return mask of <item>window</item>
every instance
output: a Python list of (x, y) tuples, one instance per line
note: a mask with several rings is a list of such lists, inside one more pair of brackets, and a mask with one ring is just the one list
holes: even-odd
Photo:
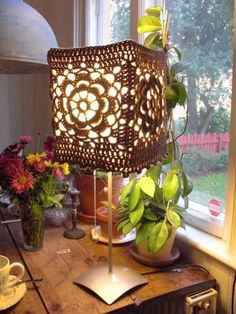
[[(232, 83), (232, 63), (233, 48), (232, 44), (233, 28), (233, 0), (203, 0), (199, 1), (191, 0), (175, 0), (177, 1), (166, 0), (166, 5), (171, 15), (170, 37), (173, 44), (181, 49), (183, 57), (183, 62), (186, 67), (186, 78), (189, 94), (189, 116), (186, 137), (181, 137), (179, 142), (183, 152), (189, 151), (183, 157), (186, 168), (193, 180), (194, 190), (191, 196), (190, 207), (186, 216), (188, 222), (218, 236), (222, 236), (225, 217), (227, 212), (226, 223), (230, 241), (232, 247), (236, 247), (236, 242), (231, 239), (236, 238), (236, 230), (233, 225), (236, 218), (236, 202), (234, 195), (236, 184), (236, 143), (229, 141), (230, 133), (236, 136), (236, 131), (230, 129), (230, 119), (234, 121), (236, 114), (236, 108), (231, 110), (231, 99), (235, 97), (231, 87)], [(98, 0), (86, 0), (86, 45), (105, 44), (127, 38), (131, 38), (142, 41), (137, 33), (137, 22), (139, 17), (144, 16), (145, 8), (162, 4), (162, 0), (112, 0), (108, 1)], [(178, 108), (174, 115), (178, 118), (176, 130), (178, 135), (184, 130), (186, 112), (182, 108)], [(209, 202), (213, 199), (217, 199), (222, 209), (217, 217), (219, 205), (212, 201), (209, 212)]]
[(112, 0), (108, 1), (98, 0), (90, 0), (86, 2), (86, 16), (88, 17), (86, 20), (86, 44), (91, 45), (101, 45), (126, 39), (130, 37), (130, 0)]
[(110, 8), (111, 12), (110, 19), (110, 40), (111, 42), (115, 42), (130, 38), (130, 0), (111, 0), (110, 3)]
[[(131, 38), (140, 42), (142, 40), (142, 36), (138, 35), (137, 30), (137, 20), (144, 14), (145, 8), (157, 5), (157, 1), (153, 0), (86, 0), (85, 3), (85, 42), (86, 45), (102, 45), (126, 39), (131, 39)], [(80, 0), (75, 0), (75, 3), (80, 2)]]
[[(188, 90), (188, 122), (185, 135), (179, 138), (180, 152), (184, 153), (183, 158), (185, 169), (193, 181), (194, 188), (190, 196), (190, 208), (186, 217), (188, 222), (199, 225), (200, 221), (202, 227), (218, 236), (222, 236), (226, 204), (226, 189), (229, 147), (230, 118), (231, 112), (232, 60), (233, 48), (232, 44), (233, 28), (233, 0), (228, 1), (210, 0), (206, 1), (182, 0), (175, 2), (174, 9), (172, 0), (167, 0), (166, 5), (171, 14), (173, 9), (170, 31), (172, 44), (180, 48), (183, 56), (183, 62), (186, 74), (185, 80)], [(184, 108), (178, 108), (174, 116), (178, 118), (176, 122), (177, 133), (181, 133), (186, 122)]]

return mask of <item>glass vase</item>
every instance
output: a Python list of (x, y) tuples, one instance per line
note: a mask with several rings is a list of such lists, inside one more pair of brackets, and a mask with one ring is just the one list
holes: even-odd
[(21, 222), (22, 226), (23, 240), (24, 248), (27, 250), (31, 251), (35, 251), (41, 249), (43, 245), (44, 231), (44, 212), (43, 208), (41, 214), (35, 214), (30, 207), (21, 207)]

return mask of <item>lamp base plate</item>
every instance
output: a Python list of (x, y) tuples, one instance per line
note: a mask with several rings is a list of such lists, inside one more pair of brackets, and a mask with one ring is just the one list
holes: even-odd
[(146, 279), (139, 274), (133, 270), (126, 267), (117, 265), (113, 265), (113, 269), (112, 273), (108, 273), (108, 265), (100, 266), (95, 268), (91, 269), (85, 273), (80, 275), (77, 279), (75, 279), (74, 283), (81, 285), (91, 290), (95, 293), (108, 304), (111, 304), (122, 295), (126, 292), (135, 287), (141, 285), (148, 283)]

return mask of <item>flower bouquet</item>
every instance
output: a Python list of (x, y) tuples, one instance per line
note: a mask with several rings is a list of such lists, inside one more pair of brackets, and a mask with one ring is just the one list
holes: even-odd
[(20, 137), (18, 142), (6, 148), (0, 155), (0, 186), (3, 192), (7, 194), (12, 201), (20, 205), (22, 221), (22, 227), (24, 239), (24, 245), (26, 249), (33, 250), (41, 248), (43, 243), (44, 210), (56, 205), (60, 206), (60, 202), (65, 195), (58, 193), (58, 181), (62, 180), (65, 175), (69, 174), (69, 165), (66, 163), (60, 164), (57, 162), (53, 162), (53, 155), (52, 151), (53, 141), (53, 137), (48, 137), (44, 144), (45, 151), (38, 153), (24, 154), (25, 147), (33, 138), (28, 135)]

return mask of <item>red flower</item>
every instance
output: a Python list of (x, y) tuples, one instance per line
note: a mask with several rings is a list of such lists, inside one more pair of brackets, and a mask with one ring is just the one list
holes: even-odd
[(3, 153), (0, 155), (0, 164), (6, 164), (9, 159), (9, 156)]
[(43, 173), (45, 171), (46, 167), (45, 162), (44, 160), (40, 160), (40, 161), (34, 163), (33, 166), (35, 170), (41, 173)]
[(8, 159), (4, 170), (5, 174), (11, 177), (20, 172), (23, 171), (23, 166), (22, 159), (17, 157), (15, 158), (10, 158)]
[(22, 171), (14, 175), (11, 182), (11, 186), (15, 191), (15, 193), (20, 194), (28, 190), (33, 188), (34, 184), (34, 180), (32, 174), (26, 170), (27, 171), (23, 171), (22, 169)]

